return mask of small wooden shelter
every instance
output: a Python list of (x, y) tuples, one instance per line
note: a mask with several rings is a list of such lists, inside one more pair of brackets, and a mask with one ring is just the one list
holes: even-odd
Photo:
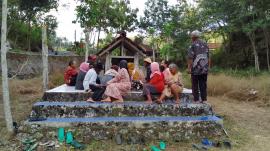
[(138, 66), (139, 68), (139, 62), (144, 58), (147, 56), (151, 56), (152, 52), (152, 50), (148, 48), (141, 44), (138, 44), (126, 37), (126, 32), (121, 32), (120, 35), (109, 44), (103, 48), (96, 54), (100, 59), (103, 62), (105, 62), (105, 70), (107, 70), (113, 65), (118, 65), (119, 62), (124, 59), (125, 60), (129, 61), (127, 62), (133, 62), (137, 68)]

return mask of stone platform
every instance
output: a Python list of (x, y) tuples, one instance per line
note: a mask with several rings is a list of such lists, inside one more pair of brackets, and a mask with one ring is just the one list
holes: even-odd
[(76, 134), (75, 137), (78, 138), (90, 137), (90, 139), (101, 140), (114, 139), (118, 135), (122, 136), (123, 141), (128, 141), (133, 138), (134, 143), (149, 142), (156, 140), (175, 141), (184, 141), (193, 139), (208, 138), (219, 137), (223, 135), (222, 126), (222, 120), (215, 116), (208, 116), (186, 117), (179, 117), (109, 117), (87, 118), (49, 118), (45, 121), (33, 122), (28, 123), (27, 125), (38, 125), (39, 129), (46, 128), (50, 128), (56, 131), (58, 127), (65, 127)]
[(191, 103), (191, 90), (185, 89), (182, 95), (181, 104), (177, 105), (172, 101), (167, 101), (163, 104), (146, 104), (142, 95), (142, 92), (129, 92), (127, 96), (125, 96), (125, 102), (120, 104), (98, 102), (94, 103), (84, 102), (92, 95), (83, 91), (78, 91), (73, 88), (64, 85), (45, 92), (42, 100), (33, 105), (31, 114), (29, 120), (25, 122), (26, 128), (37, 127), (42, 131), (46, 133), (49, 131), (57, 131), (57, 128), (62, 127), (67, 127), (68, 130), (74, 131), (76, 138), (81, 138), (90, 137), (90, 139), (100, 140), (113, 139), (120, 135), (122, 139), (127, 142), (132, 140), (137, 143), (154, 141), (162, 139), (166, 141), (179, 141), (195, 139), (218, 137), (223, 136), (222, 120), (214, 115), (211, 105), (207, 104), (195, 104)]
[(125, 102), (121, 104), (105, 103), (96, 102), (98, 103), (79, 102), (38, 102), (33, 105), (33, 109), (31, 115), (31, 117), (79, 117), (113, 117), (134, 116), (136, 117), (151, 116), (157, 117), (162, 116), (196, 116), (213, 115), (212, 109), (210, 105), (206, 104), (182, 104), (178, 106), (175, 106), (175, 103), (165, 103), (161, 105), (156, 104), (150, 105), (146, 104), (143, 102), (136, 102), (128, 101), (130, 102)]
[[(64, 84), (60, 86), (45, 92), (43, 96), (41, 101), (60, 102), (65, 102), (80, 101), (84, 101), (91, 97), (92, 93), (90, 92), (86, 92), (82, 90), (75, 90), (75, 87), (68, 86)], [(130, 91), (124, 96), (124, 100), (127, 101), (141, 101), (145, 100), (144, 96), (142, 95), (142, 91)], [(192, 100), (192, 91), (189, 89), (184, 89), (182, 95), (181, 93), (181, 97), (182, 101), (186, 102), (187, 101)]]

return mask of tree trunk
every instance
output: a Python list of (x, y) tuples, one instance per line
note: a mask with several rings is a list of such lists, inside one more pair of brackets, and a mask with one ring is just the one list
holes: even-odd
[(93, 36), (93, 31), (92, 29), (90, 33), (89, 31), (89, 41), (88, 39), (89, 46), (88, 44), (89, 48), (89, 53), (92, 54), (90, 47), (91, 49), (91, 43)]
[(86, 29), (85, 36), (85, 50), (86, 48), (85, 55), (85, 62), (87, 62), (89, 53), (89, 31), (90, 30)]
[(263, 29), (264, 34), (266, 47), (266, 51), (267, 63), (268, 71), (270, 71), (270, 67), (269, 54), (269, 36), (268, 32), (266, 28)]
[(101, 29), (100, 26), (98, 30), (98, 34), (97, 47), (97, 52), (99, 49), (100, 36)]
[(258, 73), (260, 71), (259, 60), (258, 53), (256, 49), (255, 38), (255, 33), (252, 33), (248, 34), (248, 36), (252, 45), (253, 52), (254, 58), (255, 69)]
[(29, 17), (28, 24), (28, 36), (27, 40), (28, 46), (27, 50), (30, 51), (31, 51), (31, 21)]
[(7, 49), (6, 45), (7, 37), (6, 33), (7, 31), (7, 0), (3, 0), (2, 3), (2, 17), (1, 42), (1, 57), (2, 75), (2, 82), (3, 96), (3, 100), (4, 108), (5, 118), (7, 129), (9, 132), (13, 132), (13, 121), (11, 111), (9, 93), (8, 74), (7, 68), (7, 64), (6, 55)]
[(46, 28), (47, 28), (45, 24), (42, 28), (42, 53), (43, 69), (43, 87), (44, 93), (48, 88), (48, 80), (49, 82), (48, 75), (48, 52), (47, 37), (47, 32)]
[[(96, 31), (94, 29), (93, 33), (94, 31), (93, 36), (93, 41), (91, 45), (92, 45), (92, 47), (93, 51), (95, 51), (94, 47), (96, 39)], [(96, 52), (93, 52), (93, 54), (94, 53)]]

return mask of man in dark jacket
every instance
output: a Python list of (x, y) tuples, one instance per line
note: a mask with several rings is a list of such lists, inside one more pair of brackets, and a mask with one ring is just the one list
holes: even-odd
[(191, 33), (192, 44), (190, 47), (188, 51), (188, 71), (191, 75), (192, 85), (192, 90), (194, 98), (194, 101), (198, 103), (199, 102), (199, 95), (200, 93), (201, 101), (202, 103), (207, 101), (207, 79), (209, 64), (209, 49), (206, 43), (201, 40), (200, 39), (201, 34), (200, 32), (196, 30)]
[(150, 80), (151, 70), (150, 66), (152, 62), (151, 58), (145, 58), (144, 61), (144, 66), (146, 70), (146, 77), (145, 78), (146, 82), (149, 82)]

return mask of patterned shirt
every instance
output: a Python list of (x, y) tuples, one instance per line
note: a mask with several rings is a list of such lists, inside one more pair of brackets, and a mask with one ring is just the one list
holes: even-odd
[(208, 67), (209, 49), (206, 43), (200, 40), (197, 40), (193, 42), (188, 51), (188, 58), (193, 60), (192, 67), (191, 71), (193, 75), (197, 75), (208, 74)]

